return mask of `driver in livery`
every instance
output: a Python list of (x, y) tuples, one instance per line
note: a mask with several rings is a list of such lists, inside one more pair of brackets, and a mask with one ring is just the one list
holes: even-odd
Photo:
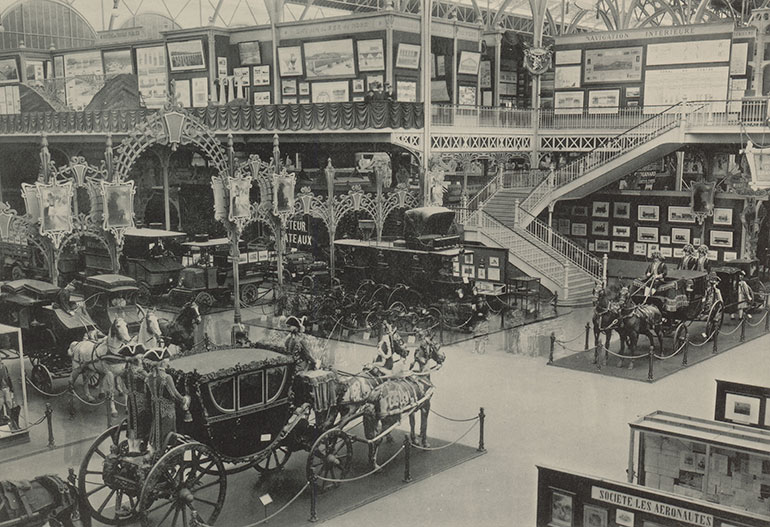
[(655, 251), (652, 255), (653, 261), (648, 266), (645, 275), (646, 284), (645, 291), (645, 302), (650, 295), (654, 295), (656, 290), (657, 286), (661, 284), (667, 275), (667, 267), (660, 251)]
[(285, 342), (285, 352), (294, 358), (296, 373), (316, 369), (320, 366), (320, 362), (315, 359), (310, 351), (304, 334), (305, 330), (305, 317), (299, 318), (295, 316), (290, 316), (285, 323), (291, 328), (291, 332)]
[(737, 314), (739, 320), (743, 320), (745, 314), (748, 319), (752, 318), (751, 314), (744, 312), (750, 308), (754, 300), (754, 295), (752, 290), (748, 283), (745, 281), (746, 273), (742, 269), (739, 273), (739, 279), (737, 288), (738, 296)]

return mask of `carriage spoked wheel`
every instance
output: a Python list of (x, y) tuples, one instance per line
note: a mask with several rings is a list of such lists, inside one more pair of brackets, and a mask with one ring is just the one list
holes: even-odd
[(686, 325), (681, 321), (677, 326), (674, 332), (673, 339), (673, 348), (669, 354), (670, 355), (675, 353), (684, 346), (687, 341), (688, 337), (688, 330)]
[(53, 390), (53, 378), (48, 368), (42, 364), (38, 363), (33, 365), (29, 378), (32, 385), (45, 394), (52, 394)]
[(122, 525), (130, 522), (136, 517), (136, 507), (138, 503), (138, 496), (125, 493), (121, 490), (111, 488), (104, 480), (103, 464), (109, 453), (116, 453), (120, 456), (128, 455), (127, 428), (127, 423), (125, 422), (110, 428), (98, 436), (86, 453), (80, 466), (78, 477), (78, 492), (88, 512), (90, 517), (101, 523), (109, 525)]
[(247, 306), (255, 306), (259, 299), (259, 289), (256, 283), (250, 283), (242, 286), (240, 293), (240, 299), (243, 304)]
[(138, 509), (143, 527), (160, 527), (164, 525), (190, 527), (195, 524), (195, 513), (204, 524), (213, 524), (221, 511), (226, 496), (226, 475), (223, 463), (213, 450), (207, 446), (196, 442), (190, 442), (174, 447), (158, 460), (150, 471), (143, 485), (138, 505)]
[(711, 308), (707, 318), (705, 332), (709, 340), (713, 339), (713, 334), (721, 328), (724, 316), (724, 305), (722, 301), (717, 301)]
[(202, 291), (197, 294), (195, 298), (195, 302), (199, 307), (200, 312), (203, 314), (207, 314), (215, 303), (215, 299), (213, 295), (205, 291)]
[[(319, 436), (310, 450), (306, 466), (306, 474), (309, 481), (314, 475), (330, 479), (344, 479), (349, 471), (351, 466), (353, 454), (353, 447), (351, 438), (347, 433), (339, 429), (331, 429)], [(327, 481), (319, 481), (319, 487), (321, 491), (340, 484)]]
[(152, 295), (149, 285), (141, 281), (138, 285), (138, 289), (135, 296), (135, 303), (144, 306), (150, 305), (152, 300)]
[(278, 447), (272, 450), (268, 457), (255, 464), (254, 467), (260, 474), (267, 474), (276, 472), (283, 468), (290, 458), (292, 452), (287, 446), (279, 445)]
[(301, 282), (301, 286), (305, 289), (311, 291), (315, 290), (315, 281), (313, 277), (309, 275), (307, 275), (302, 278)]

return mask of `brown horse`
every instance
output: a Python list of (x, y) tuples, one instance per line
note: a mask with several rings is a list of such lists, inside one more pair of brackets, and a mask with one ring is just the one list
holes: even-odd
[[(598, 281), (593, 291), (593, 303), (594, 309), (592, 317), (592, 323), (595, 347), (599, 347), (599, 337), (602, 332), (605, 336), (604, 350), (608, 350), (611, 342), (612, 331), (615, 330), (620, 334), (620, 325), (621, 321), (619, 305), (618, 302), (612, 300), (610, 293), (605, 286)], [(623, 353), (624, 343), (621, 335), (621, 354)], [(606, 353), (603, 360), (606, 365)]]
[(173, 321), (169, 321), (165, 319), (159, 319), (159, 325), (163, 336), (164, 346), (176, 345), (180, 351), (186, 351), (192, 348), (195, 344), (195, 329), (202, 321), (198, 305), (194, 300), (185, 303)]
[[(417, 330), (422, 337), (420, 345), (415, 352), (414, 361), (410, 370), (414, 372), (414, 375), (423, 376), (430, 383), (430, 373), (433, 369), (428, 366), (431, 360), (437, 365), (436, 369), (442, 365), (446, 359), (446, 355), (440, 351), (440, 345), (435, 342), (432, 337), (422, 330)], [(420, 431), (420, 444), (424, 447), (429, 447), (427, 440), (427, 432), (428, 420), (430, 409), (430, 398), (426, 402), (419, 407), (421, 420)], [(412, 443), (417, 444), (417, 439), (415, 433), (415, 413), (409, 413), (410, 431), (410, 438)]]
[[(661, 331), (662, 315), (658, 307), (652, 304), (637, 305), (631, 299), (628, 288), (624, 287), (621, 291), (619, 299), (621, 307), (621, 319), (620, 330), (621, 340), (625, 339), (632, 356), (635, 355), (639, 335), (647, 335), (651, 347), (654, 351), (656, 335), (661, 353), (663, 348)], [(628, 369), (633, 369), (633, 360), (631, 358)], [(621, 368), (623, 362), (621, 358)]]

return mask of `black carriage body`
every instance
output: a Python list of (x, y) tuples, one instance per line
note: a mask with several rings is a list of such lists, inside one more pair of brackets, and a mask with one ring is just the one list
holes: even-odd
[(141, 314), (136, 307), (136, 295), (138, 291), (137, 282), (133, 278), (116, 274), (102, 274), (87, 277), (82, 285), (82, 292), (88, 313), (101, 331), (107, 333), (110, 326), (116, 318), (123, 318), (127, 324), (130, 332), (134, 333), (138, 331), (142, 318)]
[[(739, 303), (738, 292), (741, 271), (746, 273), (745, 281), (749, 284), (754, 294), (754, 300), (749, 307), (750, 310), (761, 306), (764, 301), (764, 296), (765, 290), (764, 285), (757, 275), (756, 267), (754, 267), (754, 276), (749, 275), (748, 271), (752, 266), (746, 261), (737, 260), (729, 262), (722, 266), (713, 268), (712, 271), (716, 273), (720, 280), (719, 287), (725, 306), (725, 311), (729, 313), (733, 313), (737, 312)], [(739, 265), (731, 265), (736, 262)], [(753, 264), (756, 260), (750, 262)]]
[[(186, 237), (186, 233), (154, 229), (135, 228), (126, 230), (121, 261), (121, 272), (127, 276), (135, 279), (140, 287), (145, 288), (153, 295), (159, 295), (167, 292), (177, 283), (182, 266), (181, 249), (178, 242)], [(161, 251), (157, 244), (160, 239), (163, 243), (165, 248)]]
[(287, 422), (291, 413), (290, 392), (295, 369), (292, 357), (266, 349), (254, 348), (225, 348), (173, 359), (168, 372), (174, 377), (179, 393), (190, 395), (192, 399), (190, 411), (192, 422), (184, 422), (179, 411), (178, 430), (207, 445), (225, 457), (234, 458), (244, 457), (263, 451), (275, 440)]
[(703, 305), (707, 284), (707, 273), (701, 271), (683, 270), (671, 270), (668, 274), (663, 283), (658, 285), (654, 294), (645, 300), (644, 290), (640, 281), (635, 282), (635, 286), (640, 288), (634, 296), (634, 302), (640, 304), (645, 302), (657, 306), (665, 320), (694, 320), (698, 318), (703, 309)]

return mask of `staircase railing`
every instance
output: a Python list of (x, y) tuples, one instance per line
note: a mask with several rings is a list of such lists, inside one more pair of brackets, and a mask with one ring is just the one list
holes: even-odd
[(595, 280), (604, 280), (606, 276), (605, 264), (586, 250), (567, 238), (556, 232), (546, 224), (526, 211), (519, 209), (518, 213), (519, 223), (517, 230), (523, 230), (540, 242), (550, 247), (576, 267), (588, 274)]
[(647, 119), (609, 140), (605, 145), (596, 148), (563, 167), (555, 171), (538, 185), (522, 203), (521, 207), (528, 212), (533, 211), (554, 188), (563, 186), (581, 177), (590, 171), (629, 152), (633, 149), (668, 130), (676, 126), (681, 121), (683, 103), (680, 102)]
[(493, 178), (472, 197), (467, 202), (464, 207), (466, 216), (480, 209), (501, 189), (511, 189), (515, 188), (530, 189), (536, 186), (547, 176), (548, 172), (541, 170), (522, 170), (518, 171), (498, 171)]
[(556, 283), (559, 287), (565, 287), (565, 262), (560, 261), (557, 257), (551, 255), (544, 249), (526, 239), (524, 234), (518, 229), (514, 230), (507, 226), (490, 214), (483, 210), (478, 210), (469, 220), (469, 224), (478, 228), (487, 236), (501, 246), (507, 248), (518, 257), (523, 257), (522, 244), (532, 245), (534, 250), (534, 256), (524, 260), (531, 266)]

